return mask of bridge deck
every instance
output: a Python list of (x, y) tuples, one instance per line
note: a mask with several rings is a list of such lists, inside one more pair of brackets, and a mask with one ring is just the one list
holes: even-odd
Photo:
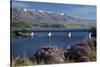
[[(28, 29), (24, 31), (31, 32), (89, 32), (91, 30), (87, 29), (70, 29), (66, 28), (68, 29), (64, 28), (39, 28), (35, 29), (32, 29), (28, 30)], [(16, 30), (17, 32), (21, 32), (25, 30)]]

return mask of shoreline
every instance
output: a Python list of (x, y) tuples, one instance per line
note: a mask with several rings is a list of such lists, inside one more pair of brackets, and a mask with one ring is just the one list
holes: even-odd
[[(95, 57), (90, 59), (95, 59), (93, 61), (96, 61), (96, 43), (93, 42), (96, 42), (96, 39), (95, 40), (92, 40), (92, 39), (91, 40), (85, 41), (75, 45), (75, 46), (73, 46), (65, 50), (65, 53), (66, 51), (69, 52), (69, 51), (71, 52), (72, 51), (73, 52), (73, 49), (76, 49), (76, 46), (78, 48), (79, 47), (78, 51), (82, 51), (80, 49), (82, 47), (82, 45), (85, 47), (90, 49), (91, 48), (91, 51), (89, 53), (91, 53), (92, 50), (93, 54), (95, 54)], [(14, 61), (14, 62), (16, 62), (16, 58), (20, 60), (22, 60), (23, 59), (23, 61), (26, 61), (26, 58), (28, 62), (30, 62), (29, 58), (23, 57), (22, 58), (21, 57), (16, 57), (15, 59), (14, 58), (13, 59), (11, 59), (12, 61), (11, 63)], [(54, 48), (52, 45), (50, 49), (52, 48)], [(60, 48), (57, 47), (57, 48), (54, 49), (57, 49), (59, 51), (58, 49)], [(35, 60), (35, 65), (38, 65), (36, 64), (36, 60)], [(34, 65), (34, 63), (32, 62), (32, 65)], [(87, 46), (86, 45), (83, 45), (83, 44), (87, 44)], [(48, 48), (48, 47), (45, 47), (45, 49)], [(92, 56), (92, 55), (89, 55), (89, 57)], [(64, 51), (61, 50), (59, 50), (62, 51), (64, 53)], [(42, 48), (38, 49), (41, 50)], [(72, 55), (72, 58), (74, 55)], [(71, 60), (69, 62), (67, 62), (68, 64)], [(92, 60), (89, 61), (92, 62)], [(64, 61), (64, 64), (66, 61)], [(93, 45), (93, 43), (95, 44)], [(87, 52), (88, 50), (86, 50)], [(65, 55), (65, 57), (67, 56)], [(69, 59), (71, 59), (70, 57)], [(67, 61), (69, 60), (67, 59)], [(54, 62), (53, 64), (55, 64)], [(37, 52), (38, 50), (36, 51)], [(84, 51), (83, 54), (84, 54)], [(88, 60), (88, 59), (85, 59)], [(73, 61), (76, 62), (76, 61)], [(45, 64), (45, 63), (42, 63)], [(91, 47), (91, 46), (93, 46)], [(39, 56), (37, 55), (37, 56)], [(90, 43), (90, 44), (89, 44)], [(82, 44), (82, 45), (81, 44)], [(50, 46), (49, 47), (50, 47)], [(88, 47), (87, 47), (88, 46)], [(93, 47), (94, 46), (94, 47)], [(44, 48), (44, 47), (43, 47)], [(82, 48), (83, 49), (83, 48)], [(94, 48), (95, 48), (95, 49)], [(67, 54), (68, 55), (68, 54)], [(70, 55), (70, 54), (69, 54)], [(94, 56), (94, 55), (93, 55)], [(31, 56), (32, 57), (32, 56)], [(40, 58), (41, 59), (41, 58)], [(32, 59), (31, 59), (32, 60)], [(81, 61), (80, 62), (81, 62)], [(30, 64), (29, 65), (30, 65)]]

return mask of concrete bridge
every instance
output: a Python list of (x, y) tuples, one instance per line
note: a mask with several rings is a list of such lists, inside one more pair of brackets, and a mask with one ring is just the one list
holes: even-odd
[(91, 30), (89, 29), (81, 29), (75, 28), (77, 29), (65, 28), (34, 28), (32, 29), (28, 29), (24, 30), (20, 29), (15, 31), (21, 32), (23, 31), (32, 32), (89, 32)]
[[(90, 31), (92, 30), (88, 29), (74, 29), (62, 28), (36, 28), (32, 29), (22, 30), (17, 30), (15, 31), (20, 33), (23, 32), (27, 32), (31, 33), (27, 35), (31, 35), (31, 37), (34, 37), (36, 31), (37, 32), (48, 32), (48, 36), (51, 37), (53, 32), (68, 32), (68, 36), (71, 37), (73, 32), (89, 32), (89, 34), (90, 35), (88, 35), (91, 40), (91, 35), (92, 33)], [(81, 34), (80, 33), (80, 35), (81, 35)]]

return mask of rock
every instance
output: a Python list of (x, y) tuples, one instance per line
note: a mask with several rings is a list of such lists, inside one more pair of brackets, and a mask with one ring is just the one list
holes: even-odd
[(38, 50), (37, 51), (30, 59), (32, 61), (34, 61), (35, 60), (37, 64), (42, 64), (43, 63), (47, 64), (56, 63), (63, 63), (65, 58), (63, 52), (58, 49), (57, 47), (52, 47), (54, 46), (50, 47), (52, 46), (46, 46), (48, 47), (43, 47)]

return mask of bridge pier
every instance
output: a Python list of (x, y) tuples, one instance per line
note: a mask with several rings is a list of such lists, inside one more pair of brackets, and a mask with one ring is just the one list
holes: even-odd
[(69, 39), (70, 37), (71, 39), (72, 34), (70, 31), (68, 34)]
[(91, 39), (91, 35), (92, 33), (90, 31), (88, 36), (90, 40)]
[(52, 35), (51, 31), (50, 33), (49, 31), (48, 36), (51, 37)]
[(34, 32), (30, 32), (32, 33), (30, 34), (32, 39), (34, 36)]

